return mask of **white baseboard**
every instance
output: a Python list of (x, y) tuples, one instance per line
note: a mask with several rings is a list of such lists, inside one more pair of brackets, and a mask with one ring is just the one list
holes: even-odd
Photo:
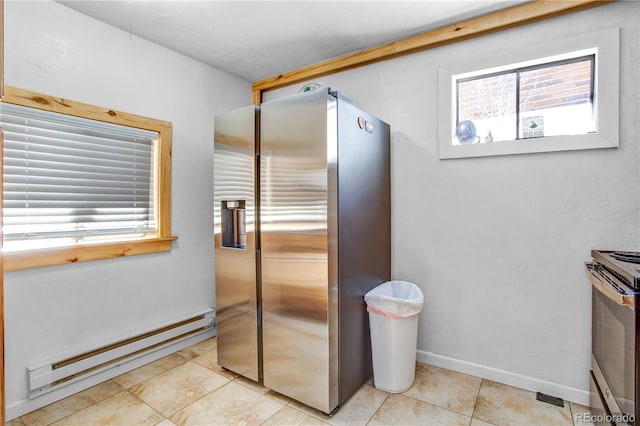
[(478, 377), (536, 392), (542, 392), (549, 395), (560, 397), (567, 401), (589, 406), (589, 392), (587, 391), (507, 371), (494, 368), (425, 351), (417, 350), (417, 361), (427, 364)]
[(190, 337), (176, 343), (156, 350), (144, 355), (121, 364), (114, 365), (113, 367), (53, 391), (31, 399), (26, 398), (24, 399), (8, 403), (6, 409), (6, 420), (9, 421), (86, 389), (111, 379), (146, 364), (215, 336), (215, 329), (211, 329)]

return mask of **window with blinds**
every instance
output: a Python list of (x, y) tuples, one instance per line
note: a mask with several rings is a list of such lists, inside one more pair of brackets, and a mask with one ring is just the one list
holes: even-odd
[(64, 246), (83, 242), (123, 240), (157, 234), (158, 228), (156, 175), (158, 132), (146, 130), (17, 105), (2, 103), (0, 107), (0, 123), (4, 131), (4, 195), (3, 208), (5, 251)]

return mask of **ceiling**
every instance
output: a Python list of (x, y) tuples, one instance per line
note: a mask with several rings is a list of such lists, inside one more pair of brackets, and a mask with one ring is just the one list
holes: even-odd
[(346, 54), (406, 37), (514, 5), (528, 0), (486, 0), (357, 1), (181, 1), (57, 0), (61, 3), (82, 13), (200, 61), (248, 80), (255, 81)]

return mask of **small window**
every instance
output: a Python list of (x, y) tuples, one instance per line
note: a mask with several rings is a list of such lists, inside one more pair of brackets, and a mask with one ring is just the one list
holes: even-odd
[(476, 143), (490, 143), (498, 141), (521, 140), (540, 137), (585, 134), (597, 131), (593, 105), (594, 91), (594, 73), (595, 53), (586, 56), (576, 57), (560, 61), (548, 62), (526, 67), (514, 67), (510, 70), (496, 73), (482, 73), (469, 77), (452, 76), (456, 86), (456, 130), (452, 144)]
[(619, 30), (615, 28), (531, 46), (497, 52), (491, 55), (473, 55), (456, 58), (454, 62), (439, 67), (439, 154), (441, 159), (479, 156), (618, 147)]
[[(5, 263), (8, 270), (157, 251), (164, 251), (170, 248), (166, 206), (168, 175), (159, 171), (167, 168), (170, 139), (170, 126), (163, 122), (84, 105), (84, 109), (68, 100), (51, 100), (43, 95), (30, 94), (26, 99), (36, 100), (37, 107), (15, 104), (10, 101), (25, 98), (10, 95), (17, 89), (8, 88), (7, 98), (0, 104), (0, 124), (4, 131), (3, 161), (3, 222)], [(55, 105), (71, 106), (70, 112), (78, 115), (53, 111)], [(110, 122), (93, 119), (96, 113), (110, 117)], [(161, 240), (168, 244), (157, 244)], [(50, 107), (43, 109), (40, 104)]]

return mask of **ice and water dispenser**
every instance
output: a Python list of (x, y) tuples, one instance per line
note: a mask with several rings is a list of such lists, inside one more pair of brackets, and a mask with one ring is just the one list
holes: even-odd
[(221, 203), (221, 243), (222, 247), (241, 249), (246, 249), (246, 200), (223, 200)]

